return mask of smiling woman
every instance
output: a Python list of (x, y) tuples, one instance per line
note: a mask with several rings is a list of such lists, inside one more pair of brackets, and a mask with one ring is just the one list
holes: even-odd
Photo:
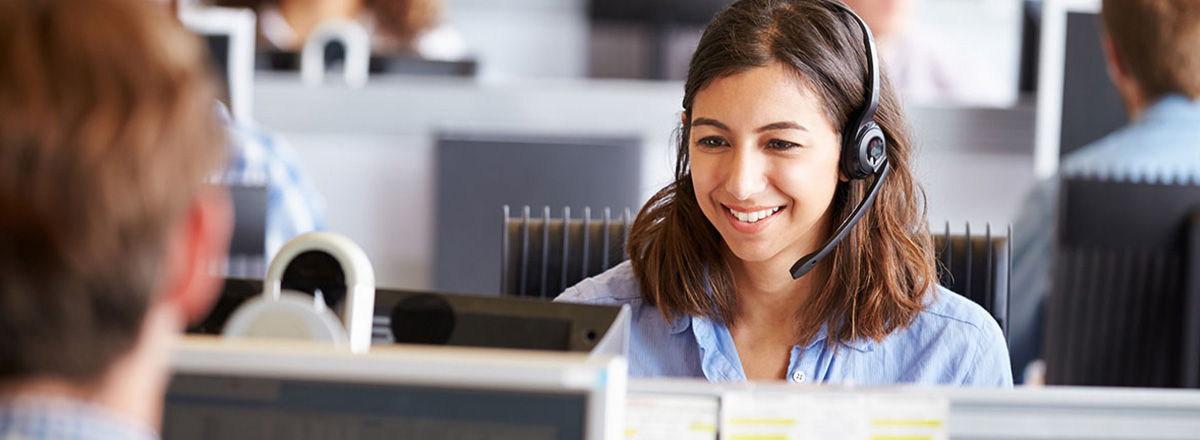
[(558, 300), (607, 304), (629, 304), (635, 312), (629, 357), (631, 374), (638, 376), (692, 376), (717, 381), (789, 379), (795, 382), (912, 383), (1011, 386), (1007, 348), (998, 324), (978, 305), (938, 285), (922, 190), (912, 176), (912, 147), (900, 105), (885, 75), (879, 75), (869, 31), (853, 13), (834, 0), (741, 0), (717, 15), (707, 28), (692, 59), (686, 84), (674, 182), (655, 195), (643, 208), (630, 231), (628, 250), (631, 261), (568, 289)]

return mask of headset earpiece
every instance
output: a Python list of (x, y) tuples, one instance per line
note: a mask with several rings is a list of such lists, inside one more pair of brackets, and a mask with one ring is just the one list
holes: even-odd
[(852, 115), (842, 134), (842, 148), (839, 166), (843, 174), (850, 179), (864, 179), (875, 176), (866, 193), (849, 215), (834, 232), (832, 236), (821, 248), (803, 257), (792, 266), (790, 271), (793, 278), (797, 279), (808, 273), (824, 258), (830, 254), (838, 243), (843, 240), (871, 206), (889, 172), (886, 135), (874, 120), (874, 115), (878, 105), (880, 92), (880, 77), (877, 51), (869, 28), (860, 17), (840, 2), (833, 0), (828, 3), (833, 7), (851, 16), (861, 29), (867, 63), (866, 88), (865, 102), (861, 110)]
[(876, 174), (886, 159), (886, 139), (881, 128), (871, 120), (859, 128), (855, 136), (844, 143), (841, 155), (841, 170), (849, 179), (864, 179)]

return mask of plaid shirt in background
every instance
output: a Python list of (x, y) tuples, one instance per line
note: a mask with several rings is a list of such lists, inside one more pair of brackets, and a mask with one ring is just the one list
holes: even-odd
[(268, 191), (267, 222), (265, 257), (269, 261), (287, 241), (298, 235), (324, 229), (324, 203), (311, 181), (300, 167), (295, 153), (286, 140), (259, 127), (232, 120), (224, 106), (219, 106), (218, 114), (227, 127), (229, 149), (226, 167), (216, 180), (228, 185), (266, 186)]
[(152, 428), (116, 414), (105, 408), (89, 403), (59, 398), (30, 396), (0, 399), (0, 440), (65, 440), (69, 439), (84, 440), (156, 440), (161, 438)]

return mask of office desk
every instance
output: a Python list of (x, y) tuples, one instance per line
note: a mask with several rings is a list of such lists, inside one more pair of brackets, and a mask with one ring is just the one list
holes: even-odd
[[(654, 420), (681, 420), (675, 406), (659, 409), (654, 406), (655, 399), (675, 400), (696, 406), (719, 401), (719, 411), (705, 413), (709, 420), (720, 420), (721, 438), (733, 438), (748, 420), (777, 425), (775, 432), (838, 434), (819, 438), (847, 438), (1062, 439), (1200, 439), (1200, 390), (1142, 389), (1065, 387), (998, 389), (979, 389), (940, 387), (841, 388), (784, 384), (711, 384), (701, 381), (632, 379), (629, 384), (628, 415), (631, 421)], [(676, 423), (676, 433), (695, 433), (694, 426)], [(758, 434), (783, 440), (800, 436), (773, 436), (764, 430)], [(626, 425), (627, 433), (639, 427)]]

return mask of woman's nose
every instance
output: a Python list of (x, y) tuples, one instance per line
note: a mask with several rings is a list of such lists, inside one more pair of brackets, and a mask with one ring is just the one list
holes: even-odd
[(765, 189), (767, 180), (765, 174), (766, 162), (762, 155), (752, 151), (736, 151), (730, 158), (727, 164), (727, 177), (725, 183), (725, 188), (728, 193), (739, 200), (746, 200), (761, 192)]

